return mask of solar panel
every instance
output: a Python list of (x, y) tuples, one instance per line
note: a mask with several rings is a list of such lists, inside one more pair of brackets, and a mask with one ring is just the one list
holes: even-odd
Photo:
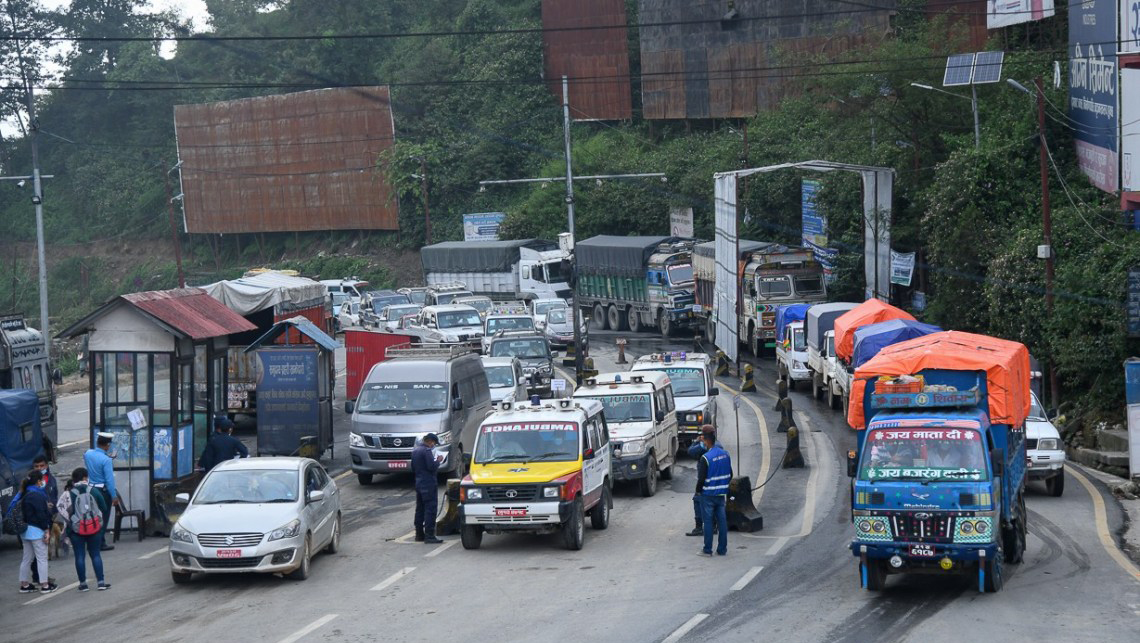
[(947, 63), (943, 83), (943, 87), (968, 85), (971, 83), (974, 65), (975, 54), (972, 53), (968, 54), (959, 54), (948, 56)]
[(975, 84), (997, 83), (1000, 79), (1004, 55), (1004, 51), (988, 51), (977, 53), (974, 67), (973, 82)]

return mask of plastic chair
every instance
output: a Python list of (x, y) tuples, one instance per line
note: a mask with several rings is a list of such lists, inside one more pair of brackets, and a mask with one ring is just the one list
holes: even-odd
[(145, 510), (130, 510), (127, 506), (123, 497), (119, 495), (120, 503), (115, 511), (113, 541), (118, 543), (124, 517), (129, 518), (135, 518), (136, 522), (139, 542), (143, 540), (145, 536)]

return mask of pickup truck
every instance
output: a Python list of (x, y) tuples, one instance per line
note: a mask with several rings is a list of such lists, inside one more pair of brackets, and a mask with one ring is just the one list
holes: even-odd
[(704, 353), (667, 352), (647, 355), (637, 358), (630, 372), (659, 371), (669, 375), (675, 400), (680, 448), (685, 449), (701, 435), (701, 426), (707, 424), (717, 427), (717, 397), (720, 391), (716, 386), (712, 357)]
[(778, 307), (776, 318), (776, 359), (779, 379), (785, 380), (789, 390), (794, 390), (797, 382), (811, 382), (811, 372), (807, 364), (808, 358), (804, 320), (809, 304), (793, 304)]
[[(813, 305), (808, 310), (805, 321), (808, 356), (808, 366), (811, 372), (813, 397), (819, 399), (828, 386), (828, 355), (834, 354), (833, 327), (836, 319), (859, 304), (844, 302), (830, 303)], [(830, 400), (832, 408), (836, 408), (838, 399)]]
[(1025, 549), (1027, 513), (1024, 498), (1027, 474), (1025, 423), (1030, 406), (1028, 350), (1022, 344), (969, 333), (940, 332), (890, 346), (856, 370), (848, 423), (856, 432), (857, 449), (848, 453), (853, 531), (850, 551), (859, 561), (860, 584), (867, 590), (883, 590), (889, 573), (964, 574), (975, 578), (980, 592), (997, 592), (1003, 587), (1004, 565), (1020, 563)]

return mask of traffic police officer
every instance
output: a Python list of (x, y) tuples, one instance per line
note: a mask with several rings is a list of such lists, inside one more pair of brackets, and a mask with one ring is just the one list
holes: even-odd
[(436, 476), (443, 456), (435, 456), (433, 450), (438, 443), (438, 437), (433, 433), (428, 433), (413, 450), (411, 456), (411, 465), (414, 475), (416, 502), (414, 518), (415, 540), (427, 544), (437, 544), (443, 542), (435, 536), (436, 518), (438, 505)]
[(715, 432), (703, 432), (701, 438), (707, 450), (698, 463), (698, 487), (701, 491), (702, 513), (704, 533), (704, 545), (700, 555), (712, 556), (713, 520), (719, 532), (717, 554), (723, 556), (727, 554), (727, 531), (726, 496), (732, 476), (732, 467), (728, 453), (716, 441)]
[(103, 536), (101, 550), (106, 551), (114, 549), (113, 545), (108, 544), (105, 537), (109, 521), (110, 509), (112, 505), (118, 507), (120, 503), (115, 484), (112, 456), (109, 453), (115, 434), (99, 431), (96, 435), (96, 447), (86, 451), (84, 455), (84, 465), (88, 472), (88, 481), (94, 492), (102, 494), (104, 499), (102, 517), (102, 530)]
[(214, 424), (215, 432), (206, 446), (200, 458), (198, 465), (206, 473), (218, 464), (226, 460), (234, 459), (238, 457), (247, 458), (249, 454), (248, 450), (242, 442), (231, 435), (234, 424), (229, 418), (223, 415), (215, 417)]

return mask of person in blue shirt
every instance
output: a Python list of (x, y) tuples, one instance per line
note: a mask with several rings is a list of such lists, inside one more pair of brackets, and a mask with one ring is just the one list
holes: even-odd
[(704, 544), (700, 554), (706, 556), (712, 556), (713, 527), (714, 521), (719, 532), (717, 554), (723, 556), (727, 554), (727, 530), (726, 497), (732, 476), (731, 461), (727, 452), (716, 443), (716, 433), (705, 432), (701, 438), (707, 450), (698, 463), (698, 487), (701, 493), (702, 515), (704, 530)]
[[(702, 536), (704, 532), (703, 527), (701, 493), (701, 485), (698, 483), (693, 496), (693, 501), (695, 528), (685, 535), (695, 537)], [(699, 460), (707, 451), (703, 441), (699, 439), (692, 443), (688, 449), (688, 455), (695, 460)], [(702, 434), (707, 433), (713, 433), (715, 436), (715, 428), (710, 424), (705, 424), (701, 426)], [(718, 529), (714, 523), (714, 525), (714, 532)], [(718, 441), (715, 446), (720, 446)]]
[(43, 580), (39, 592), (46, 594), (56, 591), (59, 587), (50, 581), (48, 574), (48, 549), (47, 545), (52, 519), (51, 511), (48, 506), (48, 498), (44, 489), (45, 481), (40, 471), (32, 470), (22, 482), (20, 492), (21, 498), (16, 509), (22, 511), (27, 527), (21, 537), (23, 548), (23, 555), (19, 570), (20, 592), (25, 593), (36, 591), (31, 579), (31, 567), (34, 559)]
[(120, 503), (115, 485), (114, 471), (112, 458), (109, 454), (113, 438), (112, 433), (98, 432), (96, 439), (96, 447), (86, 451), (84, 455), (84, 467), (88, 472), (88, 482), (98, 493), (102, 494), (105, 502), (100, 506), (105, 507), (102, 517), (102, 531), (103, 539), (100, 551), (114, 550), (114, 546), (107, 543), (105, 537), (109, 521), (110, 509), (112, 505), (118, 507)]
[(433, 450), (438, 443), (438, 437), (433, 433), (428, 433), (413, 450), (411, 456), (411, 465), (415, 479), (416, 504), (414, 517), (415, 539), (426, 544), (437, 544), (443, 542), (435, 536), (435, 521), (438, 505), (436, 476), (443, 456), (435, 456)]

